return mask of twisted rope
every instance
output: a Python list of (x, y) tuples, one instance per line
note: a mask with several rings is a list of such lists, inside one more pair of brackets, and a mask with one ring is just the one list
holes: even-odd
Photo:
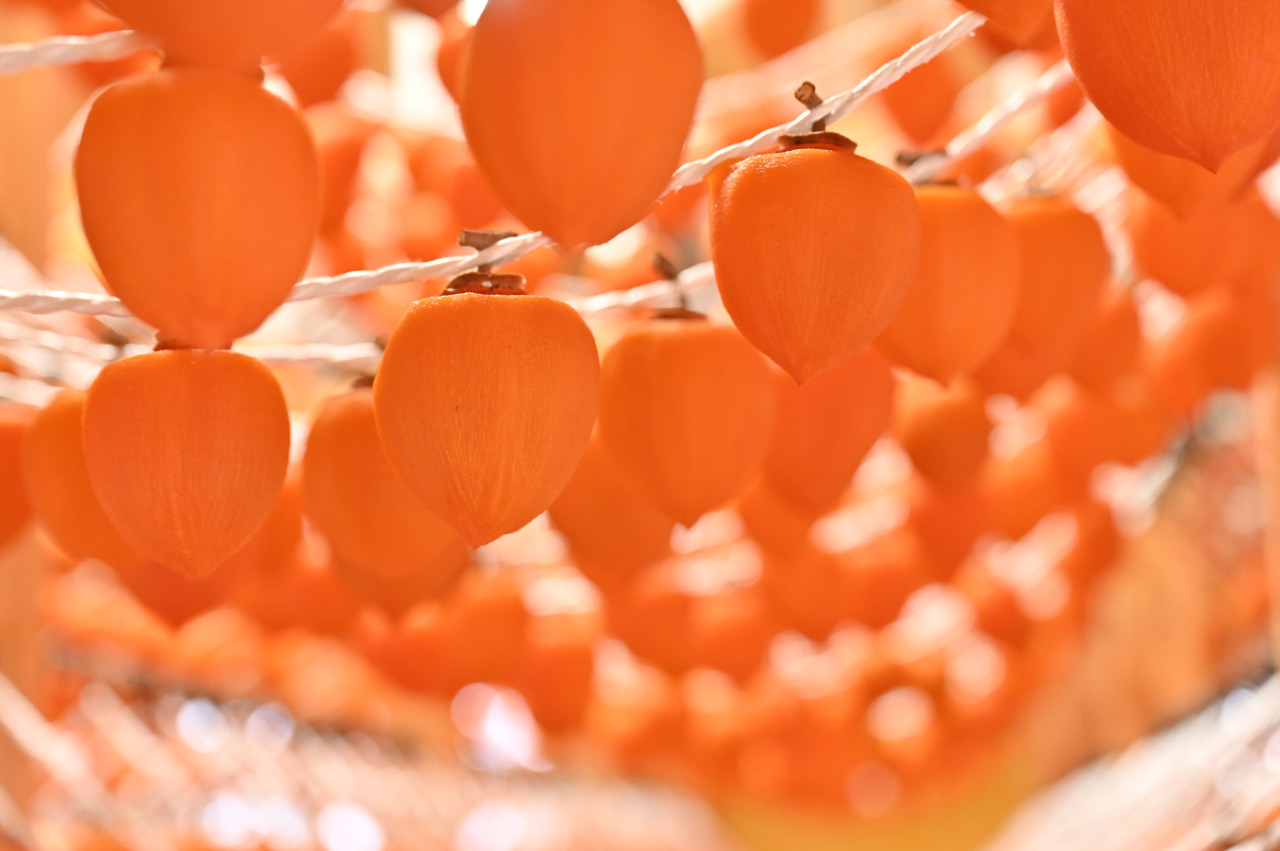
[(32, 43), (21, 43), (0, 46), (0, 74), (11, 74), (32, 68), (74, 64), (89, 61), (106, 61), (123, 58), (157, 46), (149, 37), (130, 31), (118, 31), (92, 36), (59, 36)]

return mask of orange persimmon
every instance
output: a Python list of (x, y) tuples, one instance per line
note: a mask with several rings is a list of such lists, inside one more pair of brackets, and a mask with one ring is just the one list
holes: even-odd
[(349, 570), (391, 582), (413, 575), (417, 598), (442, 595), (458, 577), (470, 559), (466, 544), (450, 526), (430, 511), (393, 469), (384, 452), (378, 435), (372, 390), (359, 388), (326, 400), (314, 415), (303, 461), (302, 490), (306, 514), (331, 545), (336, 560)]
[(568, 304), (537, 296), (462, 292), (420, 300), (410, 309), (391, 336), (373, 388), (378, 430), (390, 463), (430, 510), (458, 530), (473, 547), (520, 528), (548, 508), (570, 479), (590, 439), (599, 397), (600, 367), (594, 340), (582, 318)]
[(765, 59), (775, 58), (803, 44), (816, 34), (822, 10), (822, 0), (742, 0), (738, 5), (743, 31), (748, 42), (757, 53)]
[(984, 395), (968, 381), (946, 389), (927, 379), (911, 377), (900, 382), (892, 433), (910, 457), (915, 468), (928, 480), (942, 487), (958, 487), (970, 481), (987, 455), (989, 438), (992, 426), (986, 411)]
[(94, 381), (85, 400), (82, 427), (83, 456), (92, 486), (108, 519), (128, 542), (147, 556), (193, 579), (205, 576), (245, 545), (271, 512), (285, 479), (290, 441), (288, 413), (280, 386), (267, 368), (255, 359), (226, 350), (167, 350), (127, 358), (108, 365)]
[(1232, 153), (1263, 139), (1280, 126), (1280, 63), (1275, 62), (1275, 45), (1280, 39), (1280, 6), (1267, 0), (1128, 0), (1120, 5), (1109, 0), (1056, 0), (1057, 27), (1069, 62), (1092, 101), (1113, 126), (1141, 144), (1156, 151), (1193, 160), (1210, 171), (1217, 171)]
[(702, 56), (693, 28), (676, 0), (501, 0), (487, 4), (472, 30), (462, 75), (460, 109), (468, 143), (505, 206), (528, 227), (544, 231), (566, 248), (604, 242), (642, 219), (661, 193), (678, 164), (703, 78)]
[(931, 185), (916, 188), (922, 224), (922, 244), (919, 267), (900, 308), (876, 341), (876, 346), (898, 364), (945, 383), (979, 365), (1001, 342), (1013, 322), (1019, 295), (1019, 247), (1008, 222), (975, 191), (955, 186)]
[(25, 527), (32, 514), (32, 509), (24, 483), (22, 469), (24, 439), (38, 413), (38, 409), (27, 405), (4, 404), (0, 408), (0, 548), (8, 543)]
[(1114, 287), (1107, 292), (1080, 336), (1074, 354), (1065, 371), (1081, 386), (1095, 392), (1108, 392), (1120, 381), (1137, 373), (1140, 366), (1140, 355), (1143, 339), (1138, 310), (1131, 291), (1123, 287)]
[(904, 298), (915, 272), (920, 245), (920, 212), (908, 183), (896, 173), (821, 135), (816, 141), (724, 166), (713, 175), (710, 215), (711, 255), (724, 306), (745, 338), (801, 383), (860, 351), (885, 328)]
[(1053, 15), (1053, 0), (958, 0), (962, 5), (991, 19), (989, 25), (995, 27), (999, 33), (1020, 46), (1026, 46)]
[(1190, 215), (1204, 204), (1232, 197), (1251, 182), (1270, 139), (1261, 141), (1231, 154), (1215, 174), (1184, 158), (1156, 152), (1139, 144), (1107, 124), (1108, 138), (1116, 161), (1124, 170), (1132, 183), (1180, 218)]
[(574, 560), (581, 570), (598, 585), (609, 586), (624, 581), (640, 569), (666, 556), (675, 520), (660, 510), (651, 498), (629, 481), (605, 448), (597, 432), (593, 437), (569, 482), (549, 508), (550, 520), (565, 537)]
[(347, 79), (356, 69), (359, 58), (357, 40), (357, 22), (354, 18), (343, 16), (312, 34), (277, 58), (280, 73), (288, 82), (300, 106), (304, 108), (334, 99)]
[(320, 184), (315, 148), (305, 123), (296, 111), (254, 82), (227, 73), (201, 70), (168, 70), (113, 85), (90, 108), (74, 165), (84, 231), (108, 287), (139, 318), (155, 326), (165, 338), (189, 347), (226, 348), (235, 338), (255, 330), (282, 302), (305, 269), (318, 230)]
[(268, 4), (251, 0), (100, 0), (107, 9), (138, 30), (154, 36), (162, 43), (168, 65), (225, 68), (246, 71), (255, 69), (263, 55), (281, 55), (321, 27), (341, 9), (344, 0), (275, 0)]
[(778, 406), (773, 438), (765, 463), (765, 474), (774, 490), (806, 511), (821, 512), (830, 509), (847, 488), (862, 459), (889, 424), (892, 414), (895, 382), (888, 362), (877, 352), (869, 348), (822, 373), (799, 388), (787, 374), (775, 370)]
[(635, 326), (607, 351), (602, 365), (600, 427), (603, 443), (625, 474), (677, 521), (689, 527), (705, 512), (725, 504), (741, 493), (760, 471), (766, 457), (775, 417), (775, 390), (766, 360), (731, 327), (716, 325), (693, 313), (659, 317)]
[(90, 482), (81, 441), (81, 424), (86, 392), (69, 388), (61, 392), (35, 417), (23, 447), (23, 477), (36, 519), (62, 552), (75, 561), (94, 558), (113, 566), (141, 558), (136, 549), (125, 540), (106, 516)]

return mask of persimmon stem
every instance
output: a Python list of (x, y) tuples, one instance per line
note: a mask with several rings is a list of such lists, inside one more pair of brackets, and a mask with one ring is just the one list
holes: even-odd
[[(813, 110), (822, 105), (824, 100), (817, 94), (815, 85), (809, 81), (804, 81), (794, 93), (795, 98), (809, 110)], [(813, 120), (811, 127), (812, 132), (819, 133), (826, 129), (826, 117)]]
[[(506, 231), (490, 231), (468, 230), (463, 229), (457, 242), (462, 246), (471, 248), (479, 252), (491, 247), (501, 241), (517, 236), (516, 232)], [(492, 264), (483, 264), (477, 267), (476, 271), (486, 275), (492, 270)]]

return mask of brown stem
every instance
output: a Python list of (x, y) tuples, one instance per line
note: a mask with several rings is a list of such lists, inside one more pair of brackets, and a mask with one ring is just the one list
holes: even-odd
[[(813, 110), (822, 105), (824, 100), (817, 94), (815, 85), (809, 81), (804, 81), (794, 93), (795, 98), (809, 110)], [(819, 118), (812, 122), (811, 129), (813, 133), (820, 133), (826, 129), (826, 118)]]

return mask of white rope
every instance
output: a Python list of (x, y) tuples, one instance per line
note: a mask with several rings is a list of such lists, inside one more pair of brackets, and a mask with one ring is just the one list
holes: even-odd
[(150, 38), (132, 31), (118, 31), (90, 36), (59, 36), (32, 43), (0, 45), (0, 74), (10, 74), (37, 67), (73, 64), (89, 61), (106, 61), (122, 58), (156, 46)]
[(838, 94), (786, 124), (766, 130), (743, 142), (726, 147), (703, 159), (685, 164), (676, 171), (664, 194), (701, 182), (719, 165), (772, 148), (780, 136), (808, 133), (817, 119), (833, 123), (846, 116), (870, 97), (895, 83), (911, 71), (927, 63), (957, 42), (969, 36), (986, 22), (986, 17), (974, 12), (968, 12), (959, 16), (949, 25), (918, 43), (898, 57), (882, 66), (852, 89)]
[(1062, 60), (1049, 69), (1034, 82), (988, 112), (974, 124), (953, 138), (941, 153), (924, 157), (906, 170), (905, 175), (912, 183), (926, 182), (937, 177), (944, 167), (975, 152), (1024, 110), (1038, 103), (1072, 79), (1073, 74), (1066, 60)]
[[(987, 19), (970, 11), (956, 18), (949, 26), (918, 43), (896, 59), (879, 68), (857, 86), (830, 99), (787, 124), (774, 127), (742, 143), (729, 146), (704, 159), (685, 164), (675, 174), (663, 195), (703, 180), (717, 165), (774, 147), (778, 136), (808, 132), (815, 120), (824, 119), (831, 123), (845, 116), (872, 95), (893, 84), (915, 68), (930, 61), (953, 44), (973, 33)], [(341, 295), (355, 295), (386, 285), (427, 279), (451, 277), (468, 272), (483, 264), (503, 265), (538, 248), (554, 245), (551, 239), (538, 231), (505, 240), (475, 255), (424, 262), (398, 264), (374, 271), (357, 271), (334, 277), (305, 280), (294, 287), (288, 298), (289, 302)], [(42, 291), (20, 292), (0, 290), (0, 309), (39, 313), (66, 311), (92, 315), (129, 316), (128, 312), (118, 300), (108, 296)]]

